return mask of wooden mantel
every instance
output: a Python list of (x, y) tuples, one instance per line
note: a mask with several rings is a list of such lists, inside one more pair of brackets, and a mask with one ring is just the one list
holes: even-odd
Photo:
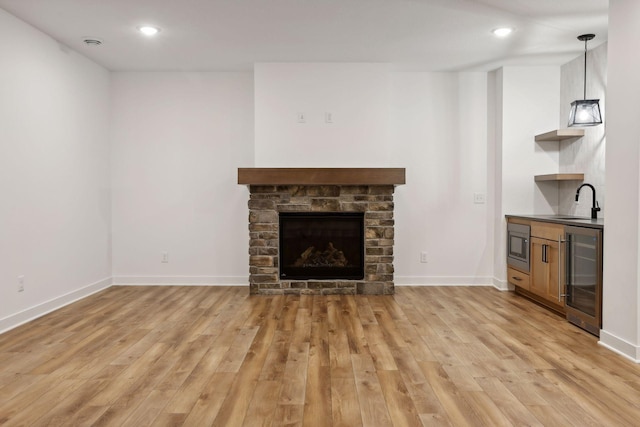
[(247, 185), (400, 185), (405, 184), (405, 168), (238, 168), (238, 184)]

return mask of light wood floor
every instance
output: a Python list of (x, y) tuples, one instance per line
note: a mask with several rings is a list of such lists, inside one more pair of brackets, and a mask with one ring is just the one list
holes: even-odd
[(399, 287), (395, 296), (248, 296), (248, 288), (190, 287), (113, 287), (0, 336), (0, 425), (107, 425), (272, 426), (291, 425), (322, 426), (416, 426), (455, 425), (636, 426), (640, 424), (640, 367), (597, 345), (597, 339), (571, 325), (563, 319), (515, 295), (488, 288)]

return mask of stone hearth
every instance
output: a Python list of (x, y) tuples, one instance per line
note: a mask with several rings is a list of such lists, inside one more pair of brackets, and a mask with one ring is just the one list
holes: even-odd
[[(265, 169), (251, 168), (238, 170), (238, 183), (248, 185), (250, 190), (249, 209), (249, 281), (251, 294), (394, 294), (393, 246), (394, 242), (394, 211), (393, 194), (395, 185), (404, 184), (404, 169)], [(365, 232), (365, 274), (363, 280), (281, 280), (279, 273), (279, 212), (363, 212)]]

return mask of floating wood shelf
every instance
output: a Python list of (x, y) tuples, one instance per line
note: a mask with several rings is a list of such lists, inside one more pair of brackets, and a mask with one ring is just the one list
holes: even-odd
[(584, 181), (584, 173), (559, 173), (555, 174), (537, 175), (535, 177), (535, 182), (556, 181)]
[(554, 130), (543, 134), (535, 135), (535, 142), (546, 141), (559, 141), (569, 139), (578, 138), (584, 136), (584, 129), (572, 128), (570, 129), (560, 129)]
[(400, 185), (405, 184), (405, 168), (238, 168), (238, 184), (253, 185)]

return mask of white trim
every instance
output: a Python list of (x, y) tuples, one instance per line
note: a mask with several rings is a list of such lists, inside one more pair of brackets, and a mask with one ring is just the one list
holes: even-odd
[(493, 283), (492, 283), (495, 288), (501, 291), (514, 291), (515, 287), (506, 280), (502, 280), (496, 277), (493, 278)]
[(640, 363), (640, 346), (635, 345), (604, 330), (600, 330), (600, 339), (598, 344), (630, 360), (636, 363)]
[(249, 286), (249, 281), (248, 276), (113, 276), (113, 285), (154, 285), (199, 286)]
[(394, 280), (395, 286), (474, 286), (492, 286), (493, 282), (491, 277), (466, 277), (444, 276), (396, 276)]
[(112, 284), (112, 278), (108, 277), (71, 292), (60, 296), (26, 309), (20, 312), (11, 315), (0, 320), (0, 334), (8, 331), (26, 323), (36, 319), (70, 304), (110, 287)]

